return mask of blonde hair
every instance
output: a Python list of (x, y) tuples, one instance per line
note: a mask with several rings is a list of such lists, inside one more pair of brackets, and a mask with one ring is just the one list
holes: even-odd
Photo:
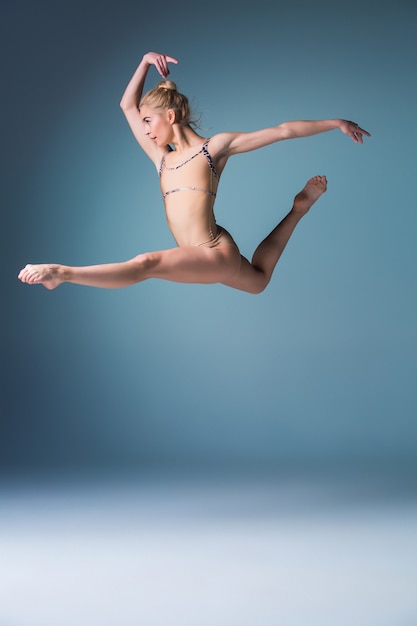
[(175, 113), (175, 122), (183, 126), (189, 125), (194, 126), (198, 126), (198, 120), (194, 119), (187, 97), (179, 92), (175, 83), (169, 80), (165, 80), (158, 83), (156, 87), (146, 93), (143, 97), (140, 103), (139, 108), (146, 105), (157, 111), (172, 109)]

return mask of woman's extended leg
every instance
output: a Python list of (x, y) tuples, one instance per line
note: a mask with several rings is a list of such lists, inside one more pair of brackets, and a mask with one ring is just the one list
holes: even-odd
[(103, 288), (119, 288), (129, 286), (150, 278), (160, 278), (176, 282), (191, 283), (204, 283), (208, 284), (222, 282), (228, 277), (237, 272), (240, 265), (240, 254), (236, 246), (227, 245), (214, 248), (202, 247), (185, 247), (143, 254), (125, 262), (79, 267), (73, 267), (55, 264), (49, 264), (27, 265), (19, 274), (19, 279), (23, 282), (30, 284), (41, 284), (52, 290), (63, 282), (68, 282), (81, 285)]
[(292, 209), (278, 225), (261, 243), (257, 248), (250, 263), (246, 258), (242, 257), (239, 272), (222, 283), (226, 286), (256, 294), (262, 292), (268, 284), (277, 263), (296, 226), (300, 220), (308, 211), (317, 199), (326, 191), (327, 181), (325, 176), (315, 176), (308, 181), (305, 186), (295, 197)]

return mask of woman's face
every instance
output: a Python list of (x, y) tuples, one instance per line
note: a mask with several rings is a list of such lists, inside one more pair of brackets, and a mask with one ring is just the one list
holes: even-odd
[(147, 136), (159, 146), (165, 146), (169, 144), (172, 137), (172, 124), (170, 120), (171, 118), (168, 111), (157, 111), (144, 104), (140, 110), (142, 121), (144, 125), (144, 131)]

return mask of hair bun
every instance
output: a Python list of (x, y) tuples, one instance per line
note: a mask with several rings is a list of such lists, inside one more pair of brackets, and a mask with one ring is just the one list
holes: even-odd
[(157, 86), (158, 89), (163, 89), (169, 91), (177, 91), (177, 87), (175, 83), (173, 81), (169, 80), (165, 80), (160, 82), (159, 82)]

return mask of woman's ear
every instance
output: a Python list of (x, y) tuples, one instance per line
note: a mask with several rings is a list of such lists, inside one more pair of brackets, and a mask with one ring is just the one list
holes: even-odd
[(168, 120), (171, 125), (172, 125), (175, 123), (176, 119), (176, 114), (174, 110), (172, 109), (168, 109)]

